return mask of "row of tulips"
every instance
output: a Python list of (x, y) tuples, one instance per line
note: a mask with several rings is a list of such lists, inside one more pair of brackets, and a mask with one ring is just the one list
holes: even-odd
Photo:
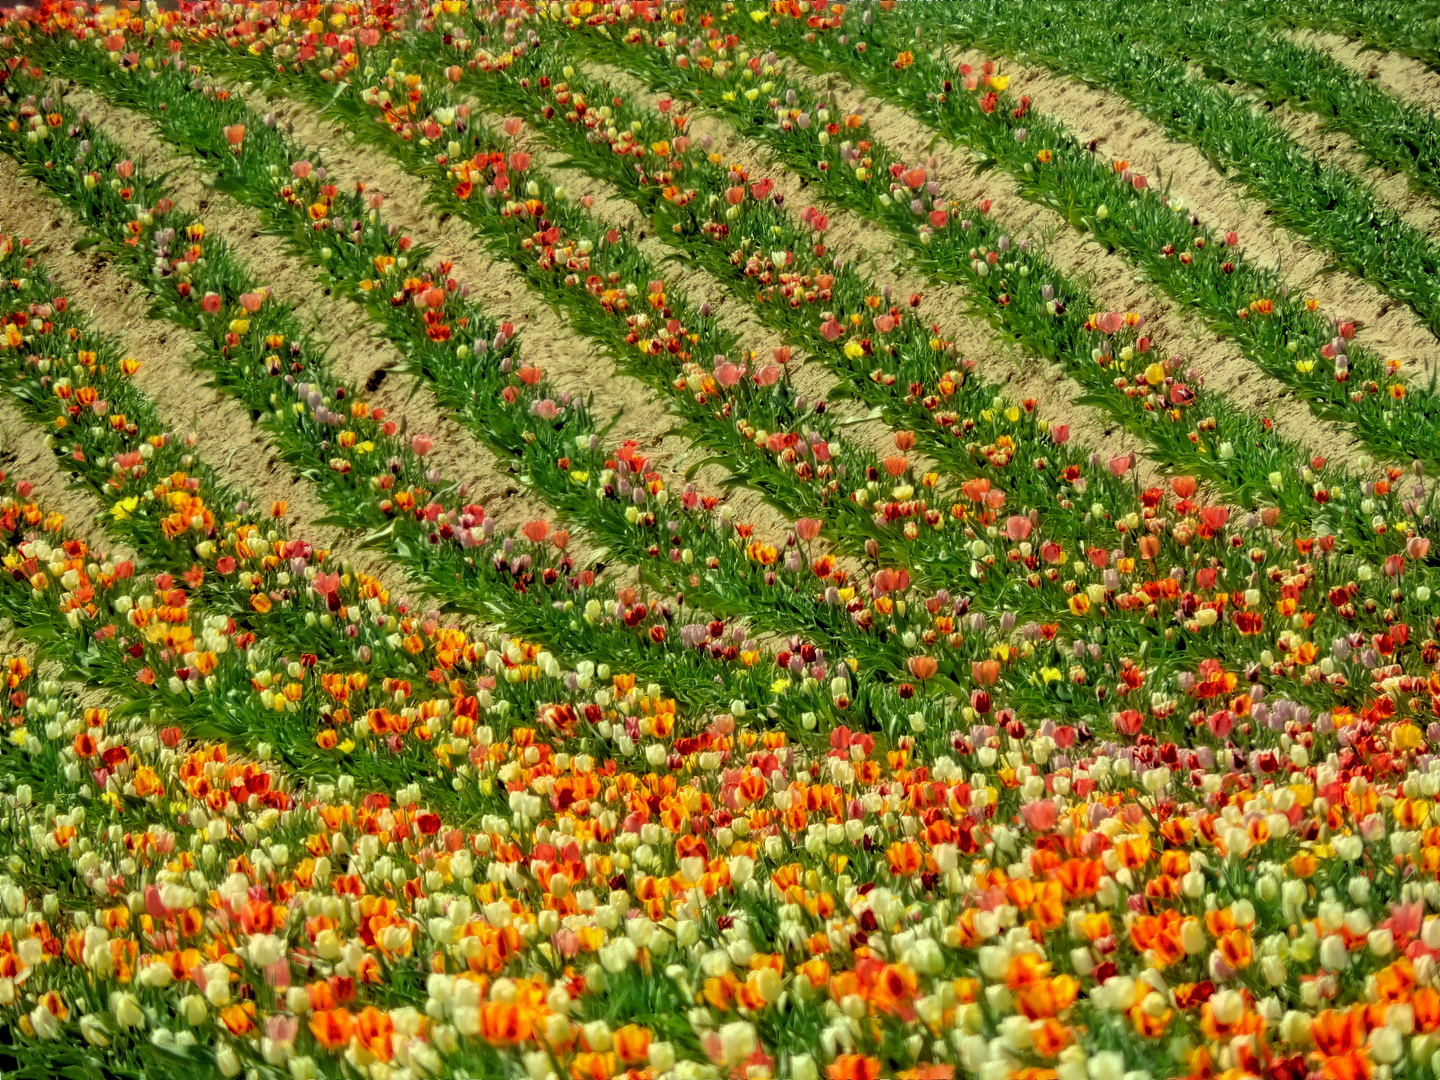
[[(769, 49), (778, 48), (819, 69), (837, 64), (877, 95), (910, 110), (948, 137), (964, 143), (1008, 172), (1023, 197), (1050, 208), (1136, 263), (1151, 282), (1185, 307), (1199, 310), (1215, 330), (1232, 338), (1252, 361), (1307, 401), (1318, 415), (1352, 424), (1363, 443), (1382, 456), (1431, 460), (1436, 411), (1429, 388), (1403, 378), (1397, 367), (1356, 341), (1353, 323), (1318, 311), (1314, 302), (1292, 291), (1280, 270), (1245, 259), (1238, 234), (1203, 224), (1182, 201), (1154, 188), (1125, 161), (1100, 161), (1034, 104), (1004, 93), (1009, 80), (994, 69), (963, 73), (879, 21), (823, 17), (824, 35), (803, 20), (777, 17), (758, 29), (747, 20), (716, 21), (695, 39), (668, 29), (631, 29), (623, 39), (658, 55), (645, 69), (673, 91), (728, 110), (758, 113), (776, 94), (749, 99), (760, 77), (777, 79), (783, 70)], [(832, 185), (846, 179), (862, 158), (839, 170), (799, 144), (791, 153), (793, 160), (818, 162)], [(759, 76), (729, 55), (743, 37), (761, 67)], [(861, 50), (847, 32), (857, 28), (866, 36)], [(954, 276), (954, 261), (936, 273)], [(1026, 343), (1044, 355), (1053, 355), (1027, 338)]]
[(1324, 130), (1344, 133), (1371, 164), (1388, 172), (1403, 174), (1413, 189), (1440, 199), (1440, 161), (1434, 150), (1437, 136), (1434, 113), (1384, 91), (1319, 48), (1296, 43), (1284, 34), (1266, 34), (1257, 26), (1262, 10), (1249, 22), (1218, 19), (1200, 5), (1185, 5), (1178, 18), (1161, 23), (1144, 4), (1128, 8), (1130, 30), (1176, 57), (1201, 63), (1209, 74), (1240, 81), (1262, 92), (1268, 100), (1318, 115)]
[(1275, 27), (1309, 29), (1355, 39), (1368, 48), (1383, 52), (1392, 52), (1430, 64), (1440, 47), (1440, 32), (1435, 25), (1440, 13), (1432, 3), (1411, 4), (1389, 0), (1328, 0), (1301, 6), (1263, 0), (1251, 6)]
[(1440, 332), (1440, 297), (1431, 281), (1440, 253), (1423, 230), (1405, 222), (1353, 173), (1316, 156), (1287, 135), (1277, 121), (1254, 110), (1234, 94), (1192, 76), (1136, 34), (1118, 50), (1112, 34), (1101, 34), (1099, 24), (1079, 21), (1058, 29), (1032, 12), (1022, 18), (1000, 4), (982, 8), (954, 6), (936, 10), (927, 27), (948, 42), (968, 48), (982, 47), (1023, 61), (1041, 63), (1120, 94), (1138, 110), (1156, 121), (1174, 138), (1190, 142), (1268, 206), (1278, 220), (1333, 256), (1337, 263), (1412, 308), (1431, 329)]

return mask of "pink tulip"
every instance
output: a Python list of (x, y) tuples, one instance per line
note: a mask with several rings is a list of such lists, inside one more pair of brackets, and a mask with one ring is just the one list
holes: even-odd
[(931, 226), (936, 229), (942, 229), (948, 224), (948, 217), (946, 211), (942, 210), (932, 210), (929, 215), (929, 221)]
[(422, 434), (417, 434), (412, 437), (411, 444), (412, 451), (418, 456), (424, 456), (432, 450), (433, 446), (433, 440), (430, 436)]
[(1048, 831), (1054, 827), (1058, 819), (1058, 810), (1054, 802), (1049, 798), (1022, 805), (1021, 812), (1027, 824), (1033, 831), (1040, 832)]
[(1031, 533), (1033, 525), (1029, 518), (1021, 515), (1011, 515), (1006, 522), (1006, 531), (1010, 540), (1019, 542), (1027, 539)]
[(780, 367), (775, 364), (769, 364), (760, 369), (753, 377), (756, 384), (763, 387), (774, 385), (778, 380), (780, 373)]
[(240, 295), (239, 300), (242, 307), (249, 313), (253, 314), (259, 310), (265, 298), (264, 292), (247, 292)]
[(531, 155), (523, 151), (515, 151), (510, 154), (508, 160), (508, 167), (511, 172), (522, 172), (530, 167), (531, 159)]
[(446, 78), (453, 83), (458, 83), (462, 77), (463, 69), (457, 65), (451, 65), (446, 67), (445, 72)]
[(1133, 462), (1133, 454), (1116, 455), (1109, 459), (1108, 466), (1113, 475), (1117, 477), (1122, 477), (1130, 468)]
[(843, 335), (844, 331), (842, 325), (833, 318), (822, 324), (821, 329), (822, 337), (828, 342), (833, 342)]
[(522, 117), (506, 117), (503, 123), (503, 128), (506, 134), (512, 137), (516, 136), (523, 130), (524, 122)]
[(1416, 560), (1422, 560), (1426, 558), (1432, 542), (1427, 538), (1415, 536), (1407, 540), (1406, 555), (1410, 558)]
[(221, 298), (219, 294), (211, 292), (205, 294), (202, 300), (202, 308), (207, 312), (212, 314), (218, 312), (221, 306)]
[(1050, 431), (1050, 435), (1054, 443), (1058, 445), (1062, 445), (1069, 441), (1070, 431), (1068, 424), (1056, 424), (1051, 426)]
[(817, 461), (823, 463), (830, 462), (832, 455), (827, 442), (823, 441), (813, 442), (811, 448)]
[(307, 160), (292, 163), (291, 168), (292, 175), (297, 179), (302, 180), (306, 179), (310, 174), (313, 168), (312, 163)]
[(1043, 543), (1040, 550), (1041, 557), (1046, 562), (1052, 565), (1057, 565), (1065, 559), (1063, 550), (1059, 544), (1052, 540)]
[(895, 328), (896, 322), (895, 318), (889, 314), (885, 314), (875, 319), (874, 326), (877, 332), (882, 333), (889, 333)]
[(799, 538), (807, 542), (812, 541), (817, 538), (823, 526), (823, 521), (807, 517), (799, 519), (796, 523), (796, 532)]
[(1124, 324), (1124, 317), (1120, 313), (1111, 311), (1103, 314), (1096, 321), (1097, 328), (1107, 334), (1112, 334), (1119, 330)]
[(723, 387), (733, 387), (738, 383), (742, 374), (742, 369), (733, 363), (727, 361), (717, 366), (715, 370), (716, 381)]

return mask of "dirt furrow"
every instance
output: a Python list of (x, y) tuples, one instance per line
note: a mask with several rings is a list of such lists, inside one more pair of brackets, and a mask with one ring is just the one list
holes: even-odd
[[(1237, 232), (1248, 257), (1264, 263), (1280, 262), (1291, 285), (1318, 299), (1323, 311), (1357, 322), (1363, 341), (1386, 357), (1401, 358), (1410, 369), (1422, 365), (1428, 375), (1435, 355), (1436, 338), (1408, 307), (1386, 296), (1372, 285), (1349, 274), (1325, 272), (1332, 259), (1284, 227), (1275, 227), (1262, 203), (1248, 197), (1241, 185), (1226, 181), (1197, 148), (1168, 138), (1156, 124), (1133, 109), (1121, 96), (1089, 87), (1039, 68), (1007, 64), (1011, 93), (1031, 95), (1036, 108), (1063, 122), (1083, 144), (1095, 140), (1099, 154), (1132, 162), (1132, 166), (1151, 175), (1153, 184), (1169, 186), (1205, 222), (1223, 230)], [(984, 56), (975, 52), (956, 59), (977, 62)]]
[(1297, 44), (1318, 49), (1392, 96), (1404, 99), (1425, 109), (1440, 109), (1440, 74), (1427, 68), (1421, 61), (1397, 54), (1366, 49), (1364, 45), (1339, 35), (1326, 34), (1308, 30), (1290, 30), (1283, 33)]
[[(1297, 110), (1287, 103), (1269, 107), (1262, 102), (1253, 106), (1257, 109), (1268, 109), (1270, 116), (1290, 138), (1310, 152), (1319, 161), (1349, 172), (1368, 186), (1379, 203), (1394, 210), (1407, 225), (1424, 233), (1433, 241), (1440, 237), (1440, 209), (1430, 197), (1411, 188), (1404, 173), (1388, 172), (1372, 163), (1357, 146), (1350, 136), (1336, 129), (1326, 129), (1319, 115)], [(1254, 92), (1251, 88), (1229, 84), (1219, 84), (1243, 97)]]

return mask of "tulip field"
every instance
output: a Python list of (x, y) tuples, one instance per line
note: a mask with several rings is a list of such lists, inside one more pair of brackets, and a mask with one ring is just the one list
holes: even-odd
[(0, 1010), (0, 1075), (7, 1079), (485, 1080), (1431, 1080), (1440, 1073), (1440, 433), (1440, 1), (1408, 0), (822, 3), (488, 0), (47, 0), (0, 10)]

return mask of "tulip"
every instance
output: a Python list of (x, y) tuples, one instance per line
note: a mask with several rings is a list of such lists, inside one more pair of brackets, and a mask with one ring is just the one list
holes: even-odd
[(414, 454), (422, 457), (429, 453), (433, 447), (433, 440), (430, 436), (422, 434), (415, 434), (411, 440), (411, 448)]
[(809, 542), (817, 538), (823, 527), (824, 521), (807, 517), (799, 519), (796, 523), (796, 533), (800, 539)]
[(1228, 521), (1230, 510), (1225, 507), (1205, 507), (1198, 512), (1202, 523), (1213, 531), (1218, 531), (1223, 528)]
[(922, 655), (909, 658), (907, 665), (912, 675), (923, 682), (934, 676), (938, 669), (938, 663), (933, 657)]
[(998, 678), (1000, 670), (1000, 662), (992, 659), (984, 661), (972, 661), (972, 677), (977, 684), (983, 686), (994, 685)]
[(1116, 478), (1123, 476), (1130, 468), (1133, 462), (1133, 454), (1126, 454), (1111, 457), (1108, 462), (1109, 469)]

